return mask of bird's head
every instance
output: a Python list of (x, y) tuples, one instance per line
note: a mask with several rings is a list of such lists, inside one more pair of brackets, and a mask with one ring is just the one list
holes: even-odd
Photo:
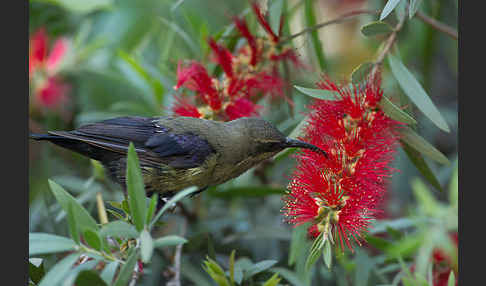
[(246, 130), (250, 146), (251, 153), (258, 155), (267, 154), (271, 156), (287, 148), (300, 148), (309, 149), (322, 154), (327, 157), (327, 153), (318, 147), (309, 143), (299, 140), (286, 137), (283, 133), (278, 130), (272, 123), (260, 118), (242, 118), (232, 121), (234, 122)]

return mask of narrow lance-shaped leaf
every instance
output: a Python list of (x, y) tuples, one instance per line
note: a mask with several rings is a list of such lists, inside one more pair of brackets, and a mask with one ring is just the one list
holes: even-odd
[(137, 261), (138, 251), (134, 249), (132, 249), (126, 262), (122, 267), (115, 282), (112, 286), (126, 286), (130, 280), (132, 276), (133, 271)]
[(332, 255), (331, 242), (328, 240), (326, 240), (323, 250), (323, 259), (326, 265), (329, 269), (331, 269), (332, 261)]
[(112, 283), (114, 276), (115, 278), (116, 271), (119, 265), (119, 262), (117, 261), (112, 261), (104, 267), (103, 271), (101, 272), (100, 277), (109, 285), (111, 285), (111, 281)]
[(234, 272), (235, 260), (235, 254), (236, 250), (232, 250), (231, 255), (230, 253), (229, 264), (230, 282), (232, 286), (234, 285), (235, 281), (234, 277), (235, 271)]
[(324, 234), (322, 231), (317, 238), (314, 241), (311, 247), (309, 256), (308, 256), (306, 261), (305, 264), (305, 269), (309, 272), (312, 266), (318, 259), (322, 253), (322, 249), (327, 238), (328, 237), (324, 238)]
[(75, 218), (73, 208), (73, 203), (69, 201), (67, 215), (69, 229), (71, 237), (75, 242), (79, 244), (80, 242), (79, 234), (78, 229)]
[(411, 147), (406, 143), (402, 141), (401, 142), (402, 148), (405, 152), (410, 160), (415, 166), (417, 169), (432, 186), (441, 191), (443, 190), (441, 185), (437, 178), (428, 165), (425, 161), (421, 154), (416, 150)]
[(99, 251), (100, 249), (101, 251), (102, 243), (99, 234), (91, 229), (86, 229), (83, 234), (83, 237), (88, 245), (94, 249)]
[[(322, 45), (320, 41), (318, 30), (314, 29), (314, 30), (310, 31), (311, 40), (312, 42), (312, 46), (318, 61), (321, 70), (326, 70), (326, 64)], [(315, 26), (317, 24), (316, 19), (314, 12), (315, 10), (313, 6), (314, 2), (313, 0), (305, 0), (304, 6), (305, 14), (306, 26), (309, 27)]]
[(162, 248), (170, 246), (173, 246), (185, 243), (187, 242), (187, 239), (184, 238), (176, 235), (170, 235), (162, 237), (156, 239), (154, 242), (154, 247), (158, 248)]
[(44, 254), (62, 252), (72, 251), (76, 249), (77, 245), (73, 240), (63, 237), (55, 235), (44, 233), (29, 233), (29, 257), (34, 256), (40, 254)]
[(151, 198), (148, 210), (147, 212), (146, 223), (148, 225), (152, 219), (155, 213), (157, 204), (158, 202), (158, 194), (154, 193)]
[(439, 163), (444, 164), (450, 165), (450, 162), (445, 155), (444, 155), (432, 145), (410, 128), (406, 127), (404, 128), (400, 128), (399, 132), (400, 132), (401, 137), (400, 137), (402, 141), (407, 143), (411, 147)]
[(276, 273), (266, 281), (263, 285), (264, 286), (277, 286), (281, 279), (280, 277), (279, 279), (278, 273)]
[(247, 270), (244, 275), (245, 278), (248, 278), (255, 275), (268, 269), (277, 263), (279, 261), (273, 260), (265, 260), (254, 264), (248, 269)]
[(383, 9), (381, 14), (380, 15), (380, 19), (378, 20), (382, 21), (385, 18), (394, 10), (397, 5), (401, 0), (388, 0), (388, 1)]
[(308, 224), (304, 224), (295, 227), (292, 232), (292, 235), (290, 243), (288, 265), (291, 266), (296, 262), (298, 256), (303, 252), (304, 248), (307, 243), (307, 237), (306, 239)]
[(153, 94), (152, 103), (162, 104), (163, 99), (164, 89), (162, 85), (159, 80), (150, 75), (141, 64), (137, 62), (137, 60), (125, 52), (120, 50), (117, 55), (130, 66), (147, 84), (152, 90)]
[(149, 262), (151, 258), (153, 253), (154, 243), (152, 238), (150, 234), (147, 230), (143, 230), (140, 236), (140, 240), (141, 244), (140, 246), (141, 252), (141, 258), (144, 263), (145, 263)]
[(145, 199), (146, 197), (144, 187), (143, 179), (138, 158), (133, 143), (130, 143), (128, 150), (127, 157), (126, 181), (127, 191), (129, 198), (130, 213), (131, 213), (134, 223), (138, 231), (141, 231), (144, 227), (147, 210)]
[(423, 0), (410, 0), (409, 13), (409, 17), (410, 19), (415, 15), (419, 8), (422, 1)]
[(53, 266), (47, 274), (43, 277), (38, 286), (51, 286), (56, 285), (61, 282), (68, 273), (74, 263), (79, 259), (80, 253), (74, 253), (67, 256)]
[(407, 113), (400, 108), (395, 105), (385, 96), (383, 96), (382, 99), (379, 104), (380, 104), (381, 109), (386, 115), (395, 120), (408, 124), (417, 124), (416, 120)]
[(336, 94), (335, 92), (327, 90), (307, 88), (295, 85), (294, 86), (295, 88), (304, 94), (318, 99), (327, 100), (335, 100), (337, 99)]
[(125, 222), (121, 220), (117, 220), (104, 225), (103, 226), (100, 231), (100, 237), (114, 236), (120, 238), (137, 238), (139, 234), (134, 226)]
[(423, 88), (413, 75), (405, 66), (399, 59), (389, 54), (388, 57), (388, 61), (393, 74), (400, 86), (404, 92), (410, 99), (436, 126), (445, 131), (449, 132), (450, 130), (446, 122)]
[(48, 180), (51, 190), (57, 200), (67, 214), (69, 207), (70, 203), (72, 206), (72, 210), (73, 214), (76, 219), (76, 224), (79, 230), (83, 230), (87, 228), (97, 229), (97, 224), (95, 220), (90, 215), (86, 209), (76, 201), (77, 200), (67, 192), (59, 185), (55, 182), (51, 180)]
[(372, 36), (380, 35), (390, 33), (393, 31), (393, 28), (388, 24), (384, 22), (379, 21), (375, 21), (365, 25), (361, 27), (361, 33), (364, 35), (369, 37)]

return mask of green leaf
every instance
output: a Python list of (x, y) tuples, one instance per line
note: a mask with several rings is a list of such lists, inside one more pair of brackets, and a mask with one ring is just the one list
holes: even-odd
[(320, 89), (315, 89), (307, 88), (295, 85), (293, 86), (302, 93), (309, 96), (319, 99), (326, 100), (336, 100), (336, 93), (333, 91), (326, 90)]
[(420, 246), (422, 242), (422, 236), (413, 234), (415, 235), (409, 235), (405, 236), (401, 241), (395, 242), (388, 247), (385, 252), (391, 257), (393, 258), (400, 257), (406, 257), (415, 253), (416, 251)]
[(310, 270), (313, 265), (318, 259), (322, 253), (322, 249), (327, 238), (324, 238), (323, 231), (314, 241), (311, 247), (309, 257), (308, 255), (307, 259), (305, 263), (305, 267), (306, 271), (310, 271)]
[(154, 245), (153, 239), (148, 231), (144, 229), (141, 233), (140, 238), (141, 246), (140, 244), (141, 254), (141, 258), (144, 263), (148, 263), (152, 257)]
[(417, 200), (420, 207), (422, 207), (426, 214), (433, 216), (437, 216), (440, 210), (440, 206), (438, 201), (434, 197), (422, 181), (418, 179), (414, 179), (411, 184), (415, 196)]
[(383, 251), (389, 247), (390, 247), (391, 243), (391, 242), (379, 237), (371, 235), (367, 234), (369, 235), (366, 235), (366, 242), (370, 244), (378, 249)]
[(160, 106), (163, 102), (164, 89), (160, 81), (148, 73), (142, 65), (138, 63), (138, 62), (135, 58), (121, 50), (118, 51), (118, 56), (132, 68), (136, 73), (138, 75), (143, 79), (152, 90), (153, 98), (151, 104), (155, 103)]
[(55, 235), (44, 233), (29, 233), (29, 257), (34, 256), (40, 254), (44, 254), (62, 252), (72, 251), (76, 250), (77, 246), (73, 240), (63, 237)]
[(134, 249), (132, 249), (126, 262), (121, 268), (117, 278), (113, 285), (114, 286), (126, 286), (130, 280), (132, 276), (133, 271), (137, 261), (138, 252)]
[(273, 260), (264, 260), (253, 265), (249, 268), (247, 270), (244, 274), (244, 279), (246, 279), (264, 271), (268, 269), (277, 263), (279, 261)]
[(96, 271), (92, 270), (84, 270), (79, 273), (75, 281), (75, 285), (78, 286), (107, 286), (108, 284), (104, 282), (97, 273)]
[(110, 285), (114, 278), (119, 265), (119, 262), (117, 261), (112, 261), (104, 267), (103, 271), (101, 272), (100, 277), (109, 285)]
[(217, 263), (217, 262), (208, 257), (207, 256), (204, 262), (203, 268), (219, 286), (230, 286), (230, 283), (226, 277), (224, 271)]
[(326, 240), (325, 243), (323, 250), (323, 259), (326, 266), (330, 269), (331, 269), (332, 263), (332, 253), (331, 244), (329, 240)]
[(58, 5), (71, 12), (78, 13), (89, 13), (93, 11), (102, 9), (106, 9), (112, 6), (113, 2), (112, 0), (85, 0), (81, 1), (65, 0), (35, 0), (35, 2), (43, 2)]
[(130, 211), (135, 225), (138, 231), (141, 231), (144, 227), (145, 220), (147, 211), (146, 200), (146, 196), (144, 188), (144, 184), (139, 162), (137, 154), (134, 146), (131, 141), (127, 153), (126, 183), (129, 200)]
[(400, 108), (395, 105), (385, 96), (383, 96), (381, 101), (379, 103), (382, 110), (386, 115), (395, 120), (398, 121), (408, 124), (417, 124), (416, 120), (407, 113)]
[(410, 19), (415, 15), (419, 8), (422, 1), (423, 0), (410, 0), (409, 13), (409, 17)]
[(187, 34), (185, 30), (180, 27), (175, 23), (171, 21), (169, 21), (162, 17), (159, 18), (159, 19), (172, 30), (184, 41), (194, 54), (194, 55), (198, 55), (199, 53), (199, 48), (196, 44), (192, 39), (192, 37)]
[(272, 30), (277, 36), (281, 36), (278, 34), (280, 26), (280, 20), (283, 15), (284, 4), (284, 0), (273, 0), (270, 7), (269, 8), (269, 12), (267, 13), (269, 17), (269, 23)]
[(291, 240), (290, 242), (289, 253), (288, 265), (291, 266), (295, 263), (298, 257), (303, 253), (304, 249), (307, 244), (307, 232), (308, 224), (302, 224), (304, 225), (300, 225), (293, 228)]
[(162, 248), (170, 246), (173, 246), (186, 243), (187, 241), (188, 240), (184, 238), (176, 235), (169, 235), (167, 236), (161, 237), (154, 240), (154, 247), (158, 248)]
[(450, 162), (446, 156), (444, 155), (432, 145), (410, 128), (407, 127), (399, 129), (400, 135), (400, 139), (411, 147), (418, 151), (422, 154), (439, 163), (443, 164), (450, 165)]
[(158, 200), (158, 194), (156, 193), (154, 193), (151, 198), (149, 206), (147, 213), (146, 221), (146, 225), (149, 225), (155, 213)]
[(458, 203), (458, 164), (456, 160), (455, 166), (453, 170), (449, 187), (449, 200), (450, 204), (454, 207), (457, 207)]
[(451, 269), (450, 274), (448, 280), (448, 284), (446, 285), (451, 286), (455, 286), (456, 284), (454, 272)]
[(277, 286), (281, 279), (280, 277), (279, 279), (278, 273), (275, 273), (275, 274), (271, 276), (272, 277), (268, 279), (263, 285), (264, 286)]
[(235, 279), (234, 280), (235, 272), (234, 274), (235, 254), (236, 250), (232, 250), (231, 254), (230, 255), (229, 261), (229, 265), (230, 281), (231, 285), (234, 285)]
[(366, 80), (367, 77), (373, 66), (373, 63), (369, 62), (364, 62), (354, 69), (353, 70), (351, 75), (351, 79), (353, 84), (357, 84), (361, 82)]
[(69, 229), (71, 237), (78, 245), (80, 242), (79, 234), (78, 229), (75, 218), (73, 208), (73, 203), (71, 202), (68, 203), (68, 207), (67, 216)]
[(379, 35), (390, 33), (393, 31), (393, 28), (388, 24), (384, 22), (379, 21), (375, 21), (365, 25), (361, 27), (361, 33), (367, 37)]
[(388, 56), (388, 61), (391, 69), (394, 76), (397, 80), (400, 86), (404, 92), (410, 99), (435, 125), (446, 132), (451, 132), (446, 122), (423, 88), (408, 69), (405, 66), (400, 59), (396, 58), (390, 54)]
[(66, 213), (69, 211), (69, 205), (72, 204), (72, 211), (75, 218), (78, 229), (82, 231), (87, 228), (96, 229), (98, 228), (96, 222), (90, 215), (87, 210), (78, 203), (74, 197), (73, 197), (67, 192), (59, 185), (55, 182), (51, 180), (48, 180), (51, 190), (57, 200)]
[(412, 163), (414, 164), (417, 169), (428, 182), (437, 189), (441, 191), (443, 191), (443, 189), (440, 183), (420, 153), (416, 150), (411, 147), (406, 143), (403, 141), (401, 141), (402, 148), (405, 152)]
[(394, 10), (397, 5), (401, 0), (388, 0), (388, 1), (382, 11), (380, 15), (380, 16), (379, 20), (381, 21), (385, 18)]
[(30, 259), (29, 260), (29, 268), (28, 273), (30, 280), (35, 283), (33, 284), (38, 284), (39, 282), (45, 274), (44, 265), (44, 264), (41, 258), (38, 260), (41, 260), (40, 264), (36, 266), (36, 265), (31, 262), (31, 260), (36, 259), (38, 259), (39, 258), (32, 258)]
[(134, 226), (123, 221), (120, 220), (116, 221), (110, 222), (102, 226), (101, 230), (100, 231), (100, 236), (103, 237), (112, 236), (120, 238), (136, 238), (140, 235), (139, 234)]
[(68, 273), (72, 266), (77, 261), (80, 256), (80, 253), (74, 253), (67, 256), (53, 266), (47, 274), (43, 277), (38, 286), (52, 286), (56, 285), (61, 282)]
[(86, 229), (83, 234), (83, 237), (87, 244), (96, 250), (101, 250), (101, 248), (102, 244), (101, 239), (98, 234), (98, 233), (90, 229)]
[(173, 196), (170, 200), (165, 203), (161, 210), (160, 210), (152, 221), (149, 227), (149, 230), (151, 230), (156, 222), (157, 222), (164, 212), (174, 204), (186, 196), (197, 191), (199, 189), (198, 188), (194, 186), (185, 189), (181, 191), (177, 192), (177, 194)]
[[(326, 69), (326, 65), (325, 58), (322, 45), (319, 36), (318, 30), (314, 28), (310, 33), (313, 50), (317, 58), (319, 66), (322, 71)], [(305, 19), (307, 27), (311, 27), (317, 25), (316, 18), (314, 12), (315, 10), (313, 6), (314, 2), (313, 0), (305, 0), (304, 5)]]

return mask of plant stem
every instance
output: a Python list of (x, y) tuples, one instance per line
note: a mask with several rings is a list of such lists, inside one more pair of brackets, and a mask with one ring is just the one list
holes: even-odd
[(417, 18), (428, 24), (435, 29), (444, 33), (452, 38), (456, 40), (458, 40), (458, 34), (456, 30), (451, 27), (432, 18), (426, 15), (419, 11), (417, 11), (416, 14)]
[(358, 16), (365, 14), (378, 14), (381, 12), (377, 10), (356, 10), (344, 14), (337, 18), (326, 22), (320, 23), (310, 27), (305, 28), (301, 31), (295, 34), (285, 37), (284, 37), (279, 41), (279, 45), (280, 44), (290, 41), (295, 38), (304, 34), (324, 27), (333, 24), (335, 24), (351, 20)]
[[(169, 281), (167, 282), (166, 286), (181, 286), (180, 278), (181, 264), (181, 254), (183, 245), (181, 244), (180, 244), (176, 246), (176, 249), (174, 257), (174, 274), (173, 278)], [(182, 236), (184, 236), (186, 232), (187, 225), (185, 221), (182, 225), (181, 237)]]
[(374, 63), (374, 66), (370, 74), (370, 79), (372, 82), (374, 78), (379, 70), (380, 67), (383, 62), (386, 55), (388, 54), (396, 40), (398, 32), (400, 31), (403, 26), (404, 23), (406, 18), (405, 14), (400, 20), (396, 26), (394, 27), (393, 31), (388, 37), (385, 42), (385, 44), (382, 50), (379, 54), (377, 58)]

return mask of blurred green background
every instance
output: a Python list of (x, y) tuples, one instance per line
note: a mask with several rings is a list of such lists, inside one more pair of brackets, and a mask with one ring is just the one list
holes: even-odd
[[(31, 36), (41, 27), (45, 28), (50, 48), (56, 39), (66, 38), (70, 44), (57, 74), (69, 87), (67, 103), (55, 108), (46, 108), (34, 102), (35, 90), (31, 85), (29, 126), (31, 132), (44, 132), (48, 130), (71, 130), (83, 124), (122, 115), (156, 116), (170, 114), (178, 61), (188, 59), (208, 62), (209, 49), (205, 38), (224, 31), (223, 42), (235, 34), (231, 19), (234, 15), (247, 15), (251, 30), (263, 34), (250, 10), (247, 1), (187, 0), (82, 0), (78, 1), (56, 0), (30, 0), (29, 27)], [(232, 249), (237, 249), (237, 258), (246, 257), (254, 262), (269, 259), (279, 261), (276, 266), (291, 269), (287, 264), (293, 228), (284, 222), (281, 210), (283, 206), (282, 197), (296, 161), (290, 156), (263, 164), (232, 181), (182, 202), (190, 216), (179, 211), (165, 217), (165, 226), (159, 229), (160, 233), (184, 235), (190, 242), (184, 246), (182, 264), (183, 285), (213, 285), (201, 266), (206, 255), (215, 256), (224, 266)], [(446, 191), (442, 192), (428, 185), (433, 196), (447, 204), (448, 198), (447, 190), (457, 158), (457, 75), (457, 42), (414, 18), (407, 22), (398, 39), (399, 53), (403, 61), (421, 83), (446, 120), (451, 130), (449, 134), (440, 130), (411, 105), (410, 108), (418, 122), (417, 131), (433, 145), (448, 157), (453, 164), (445, 166), (424, 158)], [(51, 178), (63, 186), (96, 215), (95, 193), (101, 192), (105, 201), (120, 201), (123, 196), (120, 187), (104, 177), (98, 166), (90, 160), (47, 143), (29, 142), (29, 232), (47, 232), (67, 236), (68, 230), (64, 216), (49, 190), (47, 179)], [(310, 33), (293, 40), (293, 46), (309, 70), (290, 69), (290, 84), (313, 88), (323, 72), (338, 80), (349, 79), (353, 69), (363, 62), (373, 60), (383, 38), (378, 37), (366, 38), (359, 32), (362, 25), (377, 20), (376, 16), (364, 15), (347, 22), (326, 27), (319, 31), (325, 65), (323, 69), (315, 53)], [(365, 276), (347, 263), (361, 263), (377, 256), (372, 247), (362, 247), (354, 254), (345, 254), (331, 272), (320, 266), (305, 280), (300, 269), (294, 269), (302, 281), (313, 281), (315, 285), (375, 285), (383, 282), (375, 271), (366, 270)], [(399, 171), (392, 178), (384, 207), (386, 220), (405, 218), (414, 214), (418, 204), (410, 183), (416, 178), (423, 178), (400, 148), (394, 164)], [(287, 135), (303, 119), (310, 98), (291, 88), (295, 106), (292, 113), (285, 102), (273, 104), (263, 100), (260, 104), (265, 107), (261, 115), (276, 124)], [(386, 1), (335, 1), (315, 0), (313, 6), (317, 23), (331, 20), (352, 9), (382, 9)], [(305, 7), (309, 1), (287, 1), (267, 0), (268, 11), (286, 11), (284, 35), (294, 34), (307, 26)], [(457, 27), (457, 1), (422, 1), (421, 11), (453, 27)], [(158, 251), (139, 285), (161, 285), (164, 280), (163, 270), (171, 264), (171, 254)], [(383, 74), (383, 88), (387, 96), (397, 98), (404, 96), (385, 63)], [(302, 252), (300, 260), (305, 260), (306, 253)], [(52, 256), (50, 264), (57, 260)]]

